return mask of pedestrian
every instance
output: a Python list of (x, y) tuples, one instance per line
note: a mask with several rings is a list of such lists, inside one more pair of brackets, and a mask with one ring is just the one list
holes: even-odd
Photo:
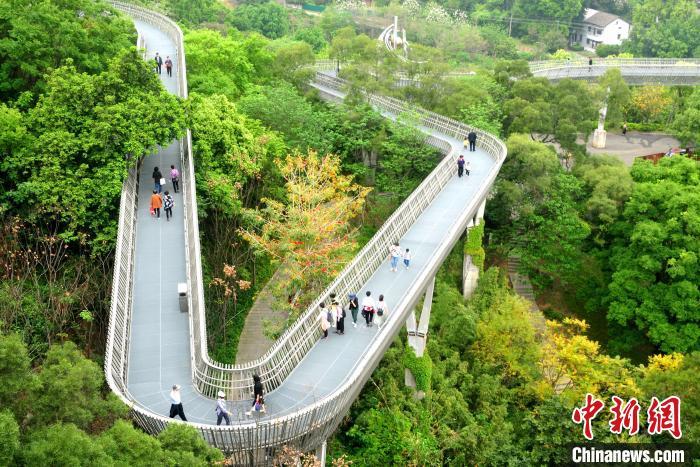
[(469, 176), (470, 174), (471, 165), (471, 161), (467, 161), (465, 167), (466, 175)]
[(374, 299), (371, 296), (371, 292), (368, 290), (362, 304), (362, 312), (364, 317), (366, 321), (366, 326), (371, 328), (375, 310), (376, 312), (376, 307)]
[(350, 292), (349, 297), (349, 302), (348, 306), (351, 312), (352, 319), (354, 327), (357, 327), (357, 317), (359, 308), (359, 304), (358, 299), (356, 294)]
[(160, 212), (162, 205), (162, 201), (161, 197), (156, 190), (153, 190), (153, 195), (152, 193), (150, 205), (151, 214), (156, 216), (156, 218), (160, 219)]
[(171, 165), (170, 176), (173, 187), (174, 193), (178, 193), (179, 191), (180, 172), (176, 169), (174, 165)]
[(332, 313), (328, 310), (326, 310), (324, 301), (319, 304), (319, 312), (320, 326), (323, 333), (322, 339), (328, 338), (328, 330), (330, 326), (330, 320), (332, 319), (330, 315)]
[(593, 62), (592, 58), (589, 58), (589, 62), (588, 63), (589, 67), (589, 71), (590, 73), (591, 69)]
[(164, 63), (165, 63), (166, 70), (168, 77), (172, 77), (172, 68), (173, 64), (172, 61), (168, 55)]
[(226, 409), (225, 404), (225, 393), (222, 391), (218, 391), (218, 395), (217, 404), (215, 410), (217, 417), (217, 426), (221, 424), (223, 418), (226, 422), (226, 425), (230, 425), (230, 417), (231, 413)]
[(345, 309), (342, 307), (336, 298), (332, 298), (331, 306), (336, 324), (336, 333), (342, 335), (344, 334), (344, 319), (346, 315)]
[(384, 320), (388, 313), (388, 308), (384, 299), (384, 295), (380, 293), (376, 308), (376, 316), (375, 321), (378, 326), (378, 330), (380, 330)]
[(262, 407), (262, 412), (264, 412), (264, 401), (263, 386), (260, 378), (256, 373), (253, 376), (254, 387), (253, 385), (253, 402), (251, 407), (251, 411), (246, 412), (246, 416), (251, 416), (252, 410), (256, 409), (256, 405), (259, 403)]
[(156, 70), (159, 75), (161, 74), (163, 61), (161, 56), (160, 56), (158, 52), (156, 52), (154, 59), (156, 66)]
[(469, 142), (467, 138), (466, 137), (463, 141), (463, 148), (466, 150), (468, 148)]
[(154, 167), (153, 174), (152, 172), (152, 177), (154, 180), (154, 190), (157, 190), (158, 193), (161, 193), (162, 189), (162, 187), (165, 183), (165, 180), (162, 175), (158, 167)]
[(160, 73), (163, 68), (163, 57), (161, 57), (156, 51), (156, 56), (152, 58), (156, 63), (156, 72)]
[(329, 314), (329, 320), (330, 327), (336, 327), (337, 321), (336, 315), (335, 311), (333, 307), (333, 302), (335, 302), (336, 301), (335, 296), (336, 298), (336, 293), (331, 293), (329, 296), (331, 303), (328, 310)]
[(405, 266), (406, 270), (408, 270), (410, 265), (411, 255), (410, 250), (407, 248), (404, 253), (403, 256), (403, 262)]
[(176, 384), (172, 386), (172, 389), (170, 395), (171, 406), (170, 411), (170, 418), (174, 418), (177, 414), (183, 421), (187, 421), (184, 412), (183, 406), (181, 401), (180, 386)]
[(463, 155), (460, 155), (457, 162), (458, 170), (458, 177), (462, 178), (464, 170), (465, 160)]
[(477, 135), (473, 130), (471, 131), (470, 131), (467, 138), (469, 143), (469, 149), (470, 153), (475, 151), (475, 144), (477, 139)]
[(172, 216), (172, 209), (174, 205), (174, 201), (172, 197), (169, 193), (170, 192), (166, 190), (164, 194), (163, 202), (165, 214), (166, 214), (166, 220), (169, 221)]
[(390, 246), (389, 250), (389, 254), (391, 261), (391, 271), (396, 273), (399, 256), (401, 255), (401, 251), (398, 242), (396, 242)]
[(626, 121), (624, 124), (623, 122), (622, 130), (622, 134), (625, 135), (626, 135), (627, 131), (628, 131), (628, 127)]

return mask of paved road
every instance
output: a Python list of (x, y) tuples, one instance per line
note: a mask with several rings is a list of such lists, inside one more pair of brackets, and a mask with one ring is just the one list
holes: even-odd
[(595, 148), (591, 146), (592, 134), (587, 145), (587, 151), (592, 154), (608, 154), (613, 155), (622, 160), (626, 165), (631, 166), (635, 158), (655, 153), (666, 152), (669, 147), (677, 148), (681, 143), (672, 136), (661, 133), (651, 133), (629, 132), (624, 136), (621, 134), (607, 133), (606, 147), (602, 149)]

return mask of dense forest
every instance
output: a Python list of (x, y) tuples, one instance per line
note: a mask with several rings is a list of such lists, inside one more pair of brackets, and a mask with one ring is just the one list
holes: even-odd
[[(137, 37), (131, 21), (96, 0), (9, 0), (0, 6), (0, 381), (0, 465), (207, 465), (224, 459), (188, 427), (174, 424), (154, 439), (135, 428), (127, 418), (128, 409), (105, 386), (102, 369), (121, 184), (138, 159), (191, 128), (203, 248), (209, 344), (213, 359), (232, 363), (247, 311), (277, 267), (291, 270), (274, 290), (280, 318), (266, 330), (272, 338), (290, 324), (440, 160), (407, 118), (401, 125), (387, 121), (367, 104), (360, 90), (393, 96), (501, 136), (509, 150), (487, 206), (483, 235), (485, 258), (477, 292), (465, 301), (460, 286), (463, 254), (480, 248), (471, 237), (459, 243), (438, 274), (426, 356), (418, 360), (399, 335), (329, 443), (331, 456), (360, 465), (445, 465), (558, 464), (568, 459), (564, 446), (582, 441), (581, 428), (570, 420), (588, 392), (603, 400), (636, 398), (645, 406), (652, 397), (679, 396), (683, 402), (683, 443), (699, 443), (700, 406), (694, 376), (700, 369), (700, 214), (700, 169), (695, 161), (681, 156), (626, 166), (615, 157), (588, 155), (583, 143), (596, 125), (600, 106), (608, 99), (607, 129), (613, 133), (626, 121), (631, 129), (668, 131), (690, 146), (700, 140), (699, 88), (627, 85), (614, 69), (592, 84), (566, 80), (554, 84), (530, 75), (526, 60), (566, 55), (566, 23), (579, 17), (584, 5), (616, 13), (639, 25), (617, 53), (639, 56), (698, 57), (700, 17), (690, 0), (568, 0), (554, 9), (550, 1), (375, 2), (376, 15), (403, 14), (416, 57), (431, 57), (428, 63), (405, 62), (378, 47), (355, 4), (330, 6), (316, 17), (271, 2), (245, 1), (235, 7), (210, 0), (140, 1), (175, 18), (184, 26), (190, 97), (185, 102), (168, 94), (134, 46)], [(337, 60), (350, 86), (344, 104), (326, 105), (305, 85), (312, 74), (306, 66), (323, 57)], [(537, 332), (529, 318), (529, 304), (511, 291), (504, 266), (512, 253), (518, 255), (548, 322), (546, 337)], [(610, 434), (607, 411), (593, 422), (597, 441), (666, 444), (671, 436)], [(319, 214), (315, 218), (296, 208), (295, 197), (324, 182), (330, 189), (305, 199)], [(404, 368), (411, 368), (427, 397), (419, 401), (404, 384)], [(319, 235), (319, 227), (334, 212), (343, 212), (343, 220), (330, 235)], [(397, 88), (394, 77), (401, 71), (416, 84)], [(449, 77), (451, 70), (472, 70), (473, 76)], [(509, 16), (556, 22), (517, 21), (510, 27)]]

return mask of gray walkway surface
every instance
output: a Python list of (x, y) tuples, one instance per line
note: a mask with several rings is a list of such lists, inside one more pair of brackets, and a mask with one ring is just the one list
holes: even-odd
[[(167, 415), (169, 411), (168, 393), (173, 382), (182, 385), (183, 406), (189, 421), (215, 424), (214, 402), (196, 392), (191, 382), (189, 335), (187, 316), (179, 313), (177, 305), (176, 284), (185, 279), (185, 255), (181, 195), (176, 196), (175, 221), (154, 220), (148, 212), (149, 195), (153, 185), (151, 177), (152, 167), (157, 164), (162, 170), (177, 160), (177, 144), (172, 145), (144, 161), (140, 178), (133, 314), (128, 379), (128, 389), (138, 404), (155, 412)], [(411, 283), (445, 239), (459, 213), (475, 195), (495, 163), (484, 151), (463, 152), (472, 163), (472, 175), (461, 179), (454, 177), (401, 240), (401, 248), (410, 248), (413, 255), (411, 269), (391, 273), (387, 259), (359, 292), (360, 297), (369, 289), (375, 298), (384, 293), (389, 308), (388, 319), (392, 319), (391, 305), (406, 293)], [(342, 383), (374, 339), (381, 335), (376, 326), (368, 328), (360, 324), (354, 328), (349, 315), (346, 321), (346, 334), (342, 336), (331, 333), (328, 338), (319, 342), (281, 385), (266, 396), (267, 414), (254, 416), (267, 417), (291, 413), (327, 395)], [(136, 26), (146, 38), (149, 58), (157, 51), (164, 55), (173, 54), (173, 46), (162, 32), (137, 21)], [(245, 413), (251, 402), (229, 403), (234, 419), (247, 420)], [(162, 77), (169, 90), (174, 91), (175, 78)], [(461, 147), (462, 142), (446, 137), (454, 146)], [(382, 334), (381, 338), (390, 339), (394, 337)]]

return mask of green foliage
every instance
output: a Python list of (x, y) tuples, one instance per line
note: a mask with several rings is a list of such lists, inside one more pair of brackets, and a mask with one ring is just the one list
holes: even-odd
[(406, 368), (411, 372), (415, 379), (416, 383), (416, 389), (420, 391), (428, 392), (431, 386), (432, 366), (432, 361), (426, 351), (422, 357), (417, 357), (413, 348), (406, 345), (404, 358), (403, 362)]
[(328, 45), (323, 32), (319, 27), (313, 27), (309, 28), (303, 28), (296, 31), (293, 38), (298, 41), (302, 41), (310, 45), (315, 53), (319, 52)]
[(613, 271), (609, 297), (610, 303), (608, 320), (621, 326), (634, 326), (646, 334), (650, 340), (664, 351), (692, 351), (700, 348), (700, 327), (698, 319), (700, 315), (700, 301), (698, 257), (700, 253), (700, 216), (697, 210), (700, 203), (700, 169), (694, 161), (681, 157), (663, 158), (657, 166), (645, 161), (632, 167), (632, 177), (635, 182), (631, 196), (625, 206), (610, 260)]
[[(116, 237), (118, 200), (127, 171), (139, 157), (148, 153), (156, 145), (171, 141), (184, 127), (183, 114), (177, 99), (165, 91), (148, 66), (133, 48), (121, 52), (111, 59), (108, 70), (96, 75), (81, 74), (71, 65), (59, 68), (48, 76), (45, 93), (41, 95), (36, 106), (27, 112), (18, 124), (16, 112), (3, 110), (6, 119), (8, 114), (20, 127), (15, 130), (13, 139), (25, 141), (23, 146), (15, 146), (0, 167), (0, 172), (8, 189), (2, 196), (12, 211), (41, 224), (53, 221), (60, 226), (57, 233), (63, 240), (76, 241), (90, 245), (94, 251), (103, 253), (111, 248)], [(24, 130), (32, 137), (22, 138)]]
[(305, 42), (299, 41), (284, 41), (280, 40), (273, 43), (274, 59), (273, 71), (276, 77), (293, 83), (300, 87), (306, 85), (313, 75), (314, 71), (305, 67), (314, 63), (315, 57), (313, 50), (310, 45)]
[(107, 455), (114, 461), (115, 465), (124, 466), (143, 466), (156, 467), (165, 463), (166, 455), (157, 439), (143, 432), (136, 430), (129, 422), (122, 420), (117, 420), (114, 425), (99, 436), (97, 441)]
[(285, 35), (289, 30), (289, 20), (285, 8), (277, 3), (270, 1), (271, 2), (260, 4), (244, 4), (239, 6), (232, 11), (229, 16), (228, 21), (231, 25), (242, 31), (256, 31), (271, 39), (276, 39)]
[(695, 88), (693, 92), (687, 100), (685, 108), (681, 112), (676, 115), (672, 125), (674, 132), (683, 143), (697, 145), (700, 141), (700, 88)]
[(478, 267), (480, 271), (483, 271), (485, 258), (485, 252), (482, 245), (483, 241), (485, 223), (481, 222), (481, 223), (469, 229), (468, 228), (467, 239), (464, 246), (464, 253), (471, 256), (473, 264)]
[(22, 91), (31, 91), (37, 94), (47, 89), (44, 77), (53, 69), (60, 68), (68, 58), (78, 71), (94, 74), (103, 71), (114, 56), (124, 49), (132, 46), (137, 41), (134, 28), (130, 21), (118, 14), (103, 1), (81, 0), (48, 0), (37, 2), (25, 0), (8, 0), (0, 3), (0, 100), (16, 99)]
[(74, 466), (83, 466), (87, 467), (96, 465), (109, 466), (113, 464), (100, 445), (79, 429), (74, 424), (56, 424), (35, 432), (31, 437), (29, 442), (23, 450), (23, 459), (26, 465), (48, 465), (65, 467)]
[(248, 192), (256, 181), (263, 176), (274, 176), (276, 171), (272, 161), (281, 155), (283, 148), (281, 141), (276, 137), (264, 131), (258, 123), (240, 114), (235, 106), (225, 96), (215, 95), (207, 97), (193, 95), (190, 101), (191, 109), (191, 120), (190, 125), (194, 142), (195, 164), (198, 175), (197, 182), (198, 201), (201, 216), (213, 215), (216, 211), (228, 219), (239, 213)]
[(74, 424), (83, 429), (87, 428), (95, 421), (102, 423), (126, 414), (126, 408), (111, 392), (105, 400), (102, 396), (101, 390), (104, 383), (103, 370), (94, 362), (86, 359), (71, 341), (60, 345), (54, 345), (49, 349), (38, 377), (38, 386), (33, 396), (34, 401), (31, 408), (38, 423), (47, 424), (58, 422)]
[(172, 423), (158, 435), (158, 439), (164, 451), (168, 453), (173, 459), (177, 465), (205, 466), (213, 463), (222, 461), (224, 457), (220, 451), (208, 445), (194, 427), (178, 423)]
[(215, 0), (166, 0), (167, 7), (172, 16), (179, 20), (189, 24), (199, 24), (208, 21), (213, 21), (216, 17), (216, 13), (222, 9)]
[(607, 95), (607, 107), (606, 124), (613, 127), (619, 127), (624, 120), (623, 113), (630, 103), (632, 95), (630, 89), (623, 79), (619, 69), (610, 69), (600, 78), (600, 90), (601, 94)]
[(315, 107), (302, 97), (292, 85), (284, 82), (280, 82), (273, 86), (260, 87), (256, 91), (245, 96), (238, 103), (239, 109), (251, 117), (260, 120), (268, 127), (281, 133), (287, 146), (301, 150), (314, 149), (322, 153), (330, 152), (327, 139), (322, 130), (328, 113), (321, 109)]
[(250, 87), (256, 74), (262, 71), (254, 63), (251, 56), (254, 51), (262, 58), (262, 66), (272, 61), (272, 57), (269, 52), (263, 51), (256, 52), (258, 46), (254, 37), (243, 40), (235, 34), (224, 36), (215, 31), (202, 29), (188, 32), (185, 36), (185, 41), (187, 52), (188, 85), (191, 92), (196, 92), (204, 94), (223, 94), (232, 99), (239, 97)]
[(553, 85), (544, 78), (530, 78), (516, 81), (512, 88), (512, 97), (504, 103), (504, 110), (507, 116), (507, 127), (508, 133), (518, 132), (527, 133), (543, 142), (558, 142), (563, 147), (570, 150), (575, 149), (578, 132), (587, 136), (593, 128), (593, 122), (597, 114), (597, 108), (594, 98), (583, 82), (565, 79)]
[(36, 387), (36, 381), (30, 369), (30, 361), (26, 347), (19, 336), (15, 334), (0, 335), (0, 380), (3, 382), (0, 385), (0, 407), (12, 409), (15, 414), (19, 415), (24, 407), (23, 401), (27, 398), (27, 393)]
[(615, 55), (619, 54), (621, 49), (620, 45), (610, 44), (601, 44), (596, 47), (596, 55), (599, 57), (607, 57), (610, 55)]
[(630, 40), (625, 42), (623, 49), (631, 52), (637, 57), (697, 57), (700, 50), (700, 15), (697, 11), (695, 0), (647, 0), (642, 2), (635, 2), (631, 22), (634, 26), (630, 33)]
[[(19, 435), (19, 427), (12, 413), (6, 410), (0, 411), (0, 465), (12, 465), (14, 457), (19, 451), (20, 444)], [(0, 361), (5, 359), (0, 355)]]

